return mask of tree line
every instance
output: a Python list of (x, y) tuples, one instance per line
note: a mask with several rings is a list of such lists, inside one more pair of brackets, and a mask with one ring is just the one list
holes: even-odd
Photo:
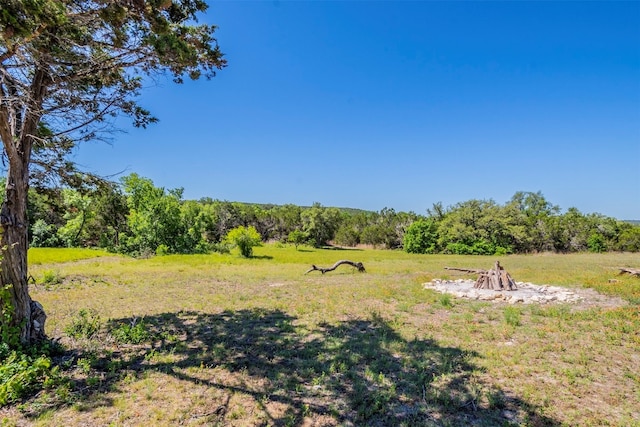
[(386, 208), (376, 212), (326, 207), (316, 203), (309, 207), (293, 205), (262, 205), (206, 199), (183, 200), (183, 189), (167, 189), (155, 186), (151, 180), (133, 173), (114, 183), (99, 182), (74, 188), (31, 188), (28, 196), (29, 238), (31, 247), (98, 247), (135, 256), (158, 254), (224, 252), (229, 251), (228, 233), (239, 227), (253, 227), (263, 241), (289, 242), (297, 246), (303, 244), (319, 247), (330, 244), (352, 247), (362, 244), (380, 248), (401, 249), (411, 253), (492, 254), (551, 252), (571, 252), (640, 251), (640, 226), (598, 214), (583, 214), (573, 207), (563, 213), (540, 193), (518, 192), (503, 206), (491, 200), (470, 200), (447, 207), (438, 202), (423, 215)]

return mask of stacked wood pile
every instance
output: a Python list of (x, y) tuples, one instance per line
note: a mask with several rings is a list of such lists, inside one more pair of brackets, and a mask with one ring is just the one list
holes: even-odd
[(502, 290), (516, 290), (517, 286), (514, 280), (504, 268), (500, 265), (499, 261), (496, 261), (494, 268), (489, 270), (445, 267), (445, 269), (474, 273), (479, 275), (474, 286), (475, 288), (482, 289), (491, 289), (499, 291)]

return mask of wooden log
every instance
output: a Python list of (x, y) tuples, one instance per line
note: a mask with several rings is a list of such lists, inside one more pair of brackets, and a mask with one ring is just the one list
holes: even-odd
[(315, 265), (310, 266), (312, 268), (305, 272), (306, 274), (312, 271), (320, 271), (322, 275), (330, 271), (334, 270), (341, 265), (346, 264), (358, 269), (359, 272), (366, 272), (362, 262), (355, 262), (347, 260), (340, 260), (335, 263), (332, 267), (324, 268), (318, 267)]
[(620, 272), (619, 275), (625, 274), (629, 274), (633, 276), (637, 276), (640, 277), (640, 269), (634, 268), (619, 267)]
[(476, 289), (490, 289), (498, 291), (501, 290), (516, 290), (517, 286), (514, 280), (504, 268), (500, 265), (499, 261), (496, 261), (493, 269), (488, 270), (467, 268), (463, 268), (445, 267), (446, 270), (450, 270), (461, 271), (467, 273), (479, 274), (474, 286)]
[(463, 272), (477, 274), (482, 274), (487, 272), (487, 270), (479, 269), (460, 268), (446, 267), (443, 269), (450, 270), (461, 271)]
[(498, 272), (497, 271), (493, 269), (489, 271), (489, 289), (497, 290), (501, 290), (502, 289)]

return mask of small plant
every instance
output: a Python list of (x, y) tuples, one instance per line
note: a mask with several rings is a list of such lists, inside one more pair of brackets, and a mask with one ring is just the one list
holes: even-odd
[(261, 237), (253, 225), (248, 227), (240, 226), (229, 231), (224, 240), (225, 241), (238, 247), (242, 256), (249, 259), (253, 253), (253, 247), (260, 246), (262, 242)]
[(295, 230), (291, 232), (290, 232), (287, 239), (288, 242), (293, 244), (294, 245), (296, 250), (298, 250), (298, 247), (308, 241), (309, 237), (309, 233), (299, 230)]
[(451, 307), (453, 306), (453, 302), (452, 297), (450, 294), (444, 293), (439, 296), (439, 300), (440, 304), (444, 307)]
[(521, 320), (520, 319), (521, 313), (519, 309), (518, 308), (509, 306), (505, 308), (504, 313), (504, 319), (507, 324), (515, 327), (520, 325), (521, 324)]
[(51, 359), (47, 356), (32, 357), (26, 354), (16, 351), (12, 351), (4, 361), (0, 365), (0, 405), (5, 405), (19, 400), (34, 393), (43, 388), (50, 388), (62, 384), (64, 380), (60, 373), (58, 366), (52, 366)]
[(223, 240), (222, 242), (212, 244), (211, 247), (212, 250), (221, 254), (229, 254), (232, 248), (232, 244)]
[(0, 288), (0, 336), (1, 342), (6, 348), (8, 350), (12, 348), (18, 348), (20, 345), (20, 327), (11, 325), (14, 312), (14, 308), (11, 302), (11, 293), (10, 295), (11, 284)]
[(91, 358), (79, 358), (77, 361), (77, 366), (78, 368), (82, 373), (87, 374), (91, 371), (92, 365), (92, 363)]
[(75, 339), (82, 338), (90, 339), (100, 330), (102, 323), (99, 316), (95, 310), (91, 310), (81, 309), (72, 321), (64, 330), (66, 334)]
[(126, 344), (140, 344), (150, 339), (152, 334), (148, 331), (144, 322), (137, 322), (135, 318), (130, 324), (122, 324), (111, 330), (111, 334), (114, 338), (116, 342)]
[(63, 279), (59, 272), (52, 270), (46, 270), (42, 273), (41, 282), (42, 284), (47, 285), (54, 285), (62, 283)]

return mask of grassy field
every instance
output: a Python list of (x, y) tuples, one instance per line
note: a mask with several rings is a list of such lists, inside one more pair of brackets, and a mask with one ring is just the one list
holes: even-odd
[[(444, 426), (471, 425), (586, 426), (591, 425), (640, 426), (640, 278), (617, 275), (616, 267), (640, 267), (640, 254), (597, 254), (484, 257), (404, 254), (396, 251), (310, 249), (273, 245), (256, 248), (254, 259), (242, 259), (236, 254), (169, 256), (138, 260), (95, 251), (33, 249), (30, 253), (33, 299), (41, 302), (48, 314), (47, 331), (52, 338), (58, 338), (68, 352), (56, 359), (70, 382), (0, 410), (3, 425), (72, 426)], [(423, 289), (422, 284), (434, 278), (467, 278), (443, 267), (490, 268), (497, 258), (517, 281), (594, 289), (627, 300), (623, 307), (517, 306), (462, 300)], [(341, 258), (365, 263), (366, 274), (345, 266), (322, 276), (318, 271), (304, 274), (312, 264), (328, 267)]]

